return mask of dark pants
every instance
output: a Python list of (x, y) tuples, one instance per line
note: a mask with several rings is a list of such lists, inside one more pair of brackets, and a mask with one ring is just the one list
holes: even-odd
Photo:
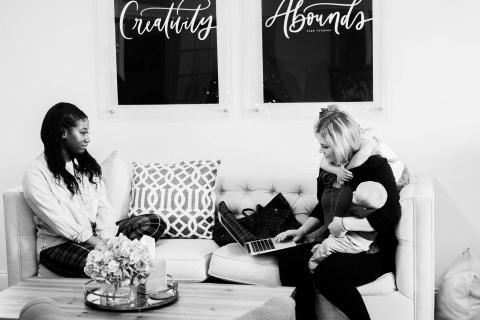
[(363, 300), (356, 287), (370, 282), (382, 275), (393, 270), (381, 253), (373, 254), (360, 253), (354, 254), (335, 253), (320, 263), (313, 275), (308, 268), (308, 260), (312, 254), (310, 251), (314, 244), (306, 244), (280, 251), (278, 256), (281, 282), (286, 286), (295, 286), (296, 316), (297, 320), (305, 320), (316, 319), (315, 312), (315, 288), (328, 300), (348, 316), (350, 320), (365, 320), (370, 318)]
[[(76, 243), (68, 240), (66, 243), (40, 251), (40, 263), (50, 270), (60, 275), (68, 277), (85, 277), (84, 270), (88, 254), (94, 247), (87, 243)], [(122, 233), (127, 237), (131, 239), (139, 239), (144, 235), (152, 236), (156, 241), (162, 236), (166, 226), (156, 214), (144, 215), (136, 216), (123, 220), (118, 223), (119, 227), (117, 235)]]

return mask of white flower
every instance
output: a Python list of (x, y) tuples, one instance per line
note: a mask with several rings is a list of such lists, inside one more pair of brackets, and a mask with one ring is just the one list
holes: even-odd
[(106, 272), (114, 273), (119, 269), (120, 265), (117, 261), (113, 260), (111, 260), (108, 264), (106, 270), (108, 271)]
[(130, 263), (133, 264), (140, 260), (140, 259), (142, 255), (141, 251), (135, 249), (130, 252)]
[(128, 243), (124, 242), (120, 247), (119, 250), (121, 258), (122, 257), (129, 257), (130, 255), (130, 245)]
[(131, 240), (121, 234), (117, 237), (111, 238), (104, 240), (97, 245), (95, 249), (91, 251), (87, 257), (86, 264), (83, 270), (87, 276), (100, 282), (108, 283), (117, 286), (145, 283), (145, 280), (149, 275), (153, 267), (153, 261), (151, 261), (147, 248), (141, 244), (138, 240)]

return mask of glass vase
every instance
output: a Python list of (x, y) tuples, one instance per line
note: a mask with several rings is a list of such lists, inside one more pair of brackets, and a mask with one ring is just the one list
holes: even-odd
[(134, 286), (123, 286), (107, 285), (103, 287), (103, 295), (101, 298), (100, 303), (107, 306), (129, 306), (135, 303), (137, 296), (137, 288)]
[(136, 306), (137, 296), (137, 287), (132, 285), (128, 286), (116, 286), (112, 284), (100, 283), (93, 281), (89, 281), (85, 286), (85, 298), (89, 300), (89, 302), (94, 303), (100, 306), (104, 306), (108, 308), (117, 309), (128, 308)]

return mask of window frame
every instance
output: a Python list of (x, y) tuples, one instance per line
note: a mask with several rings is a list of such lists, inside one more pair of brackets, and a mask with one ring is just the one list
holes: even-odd
[(100, 118), (123, 121), (179, 121), (201, 119), (220, 119), (232, 117), (233, 105), (232, 62), (231, 24), (229, 22), (233, 9), (224, 1), (216, 0), (217, 26), (217, 47), (219, 104), (162, 104), (140, 105), (119, 105), (117, 96), (115, 37), (115, 20), (114, 1), (109, 1), (95, 1), (95, 9), (94, 24), (96, 39), (95, 65), (97, 98), (98, 110)]
[(240, 15), (250, 18), (244, 25), (249, 29), (244, 31), (245, 35), (242, 40), (244, 45), (240, 47), (247, 48), (244, 53), (246, 61), (243, 69), (246, 88), (245, 102), (242, 109), (242, 115), (247, 118), (271, 118), (301, 120), (311, 119), (317, 115), (320, 107), (330, 104), (338, 104), (346, 111), (355, 115), (376, 113), (383, 110), (382, 103), (384, 99), (384, 94), (382, 94), (381, 79), (381, 74), (382, 70), (381, 59), (380, 35), (381, 31), (381, 8), (379, 0), (372, 0), (373, 22), (373, 101), (361, 102), (308, 102), (286, 103), (263, 103), (263, 68), (262, 45), (262, 0), (243, 0), (241, 4)]

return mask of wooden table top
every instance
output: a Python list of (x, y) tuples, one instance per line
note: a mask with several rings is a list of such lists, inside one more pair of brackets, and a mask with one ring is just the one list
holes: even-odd
[(261, 305), (270, 298), (291, 296), (294, 288), (290, 287), (266, 287), (247, 285), (204, 283), (186, 283), (180, 282), (178, 286), (179, 298), (174, 304), (162, 308), (139, 312), (116, 313), (96, 310), (86, 306), (83, 301), (83, 285), (89, 279), (71, 279), (67, 278), (53, 279), (32, 278), (21, 282), (0, 292), (0, 319), (18, 319), (21, 310), (25, 303), (34, 298), (41, 297), (47, 297), (57, 302), (62, 310), (68, 315), (85, 319), (98, 319), (115, 318), (115, 320), (132, 319), (140, 319), (144, 320), (155, 319), (232, 319)]

